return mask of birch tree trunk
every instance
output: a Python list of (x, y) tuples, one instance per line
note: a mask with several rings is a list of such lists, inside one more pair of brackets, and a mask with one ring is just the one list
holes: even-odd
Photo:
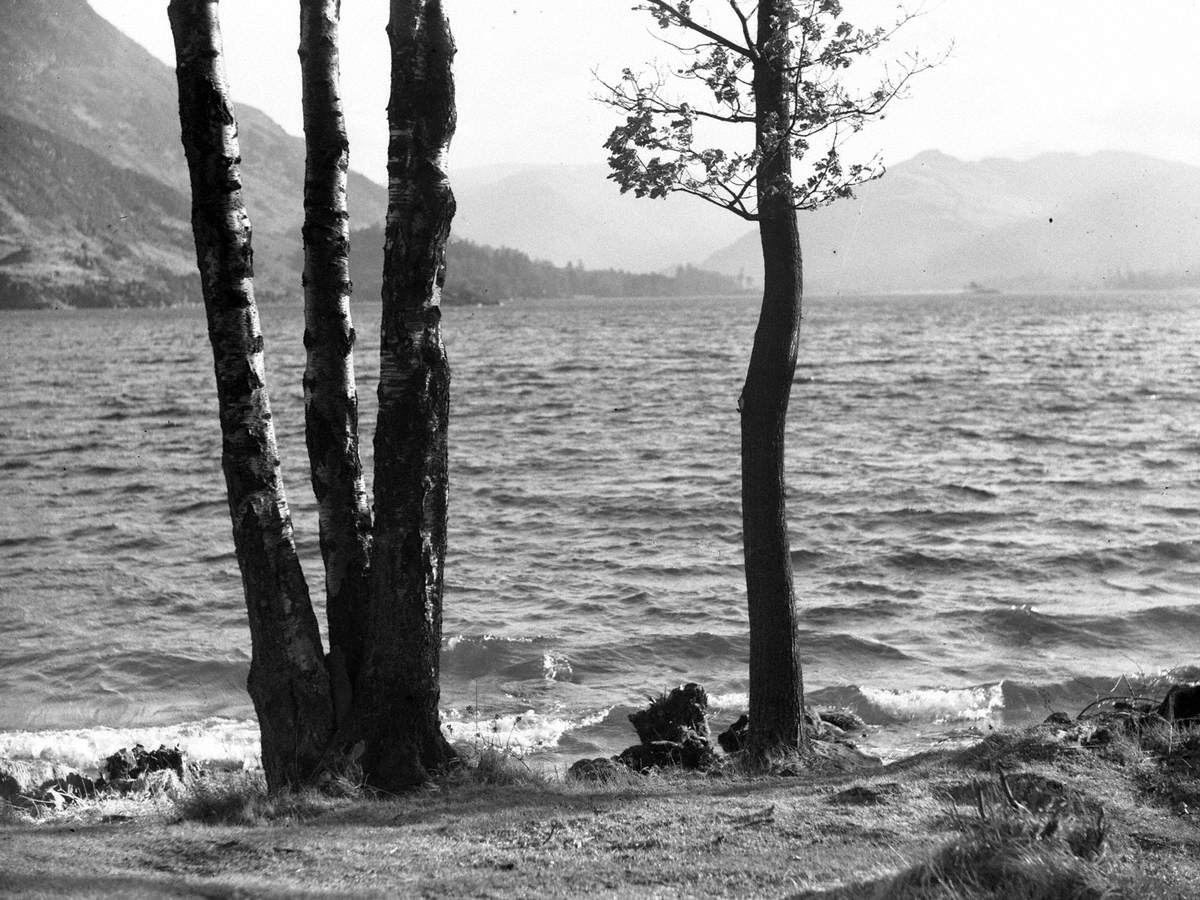
[(761, 53), (754, 70), (757, 146), (765, 150), (757, 171), (759, 225), (764, 264), (763, 300), (742, 396), (742, 488), (744, 557), (750, 629), (750, 749), (762, 753), (784, 747), (796, 748), (802, 738), (803, 692), (786, 509), (784, 459), (786, 417), (798, 353), (802, 297), (802, 260), (796, 216), (788, 190), (792, 176), (791, 144), (780, 124), (791, 122), (791, 98), (786, 52), (788, 0), (764, 0), (758, 5), (757, 46)]
[(330, 645), (330, 665), (339, 729), (345, 726), (350, 706), (350, 686), (360, 666), (371, 535), (371, 517), (359, 454), (358, 407), (352, 355), (356, 337), (350, 316), (349, 229), (346, 188), (349, 148), (339, 91), (338, 29), (341, 0), (301, 0), (300, 43), (304, 127), (306, 150), (304, 247), (305, 335), (307, 358), (304, 380), (306, 435), (313, 488), (318, 506), (321, 551), (325, 569)]
[(331, 695), (317, 623), (295, 549), (290, 515), (284, 494), (264, 372), (263, 341), (254, 297), (250, 223), (241, 196), (237, 129), (224, 72), (216, 0), (171, 0), (168, 11), (175, 43), (182, 138), (191, 178), (193, 228), (215, 369), (223, 444), (222, 463), (225, 476), (236, 552), (242, 575), (252, 641), (252, 657), (248, 686), (261, 727), (263, 767), (271, 790), (304, 783), (319, 768), (333, 730)]
[(440, 300), (445, 271), (445, 247), (455, 206), (443, 161), (455, 127), (454, 88), (451, 67), (455, 47), (439, 0), (391, 0), (388, 31), (393, 59), (389, 106), (388, 205), (385, 233), (378, 423), (375, 438), (375, 522), (366, 649), (355, 683), (355, 714), (365, 745), (363, 769), (371, 785), (392, 791), (424, 780), (428, 773), (444, 767), (455, 755), (440, 732), (438, 701), (447, 500), (447, 436), (450, 372), (440, 328)]

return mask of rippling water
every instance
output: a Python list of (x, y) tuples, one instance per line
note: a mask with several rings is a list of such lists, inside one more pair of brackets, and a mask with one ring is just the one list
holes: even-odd
[[(1114, 295), (847, 298), (810, 300), (790, 418), (788, 459), (793, 550), (808, 686), (818, 702), (851, 705), (883, 728), (872, 739), (885, 749), (958, 722), (1024, 720), (1085, 703), (1120, 677), (1200, 677), (1200, 296)], [(448, 559), (442, 706), (452, 735), (482, 732), (506, 743), (565, 754), (612, 750), (632, 740), (624, 714), (646, 695), (690, 678), (709, 686), (724, 724), (745, 703), (747, 642), (739, 530), (737, 399), (755, 319), (754, 300), (528, 301), (497, 308), (448, 309), (445, 325), (454, 373), (450, 550)], [(212, 758), (253, 752), (252, 711), (244, 690), (248, 638), (224, 495), (209, 348), (200, 309), (191, 310), (5, 313), (0, 341), (0, 478), (4, 487), (0, 518), (0, 750), (85, 759), (121, 740), (177, 740)], [(290, 499), (315, 598), (321, 594), (315, 520), (302, 438), (300, 310), (266, 308), (267, 359)], [(372, 431), (377, 320), (358, 310), (365, 447)]]

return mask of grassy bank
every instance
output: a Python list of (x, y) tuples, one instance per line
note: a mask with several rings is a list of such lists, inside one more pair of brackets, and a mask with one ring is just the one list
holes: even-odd
[(710, 896), (837, 898), (1195, 898), (1200, 880), (1200, 735), (1164, 726), (1140, 735), (1083, 736), (1076, 726), (1046, 726), (1017, 733), (997, 734), (966, 750), (927, 754), (877, 770), (868, 777), (839, 774), (751, 777), (729, 769), (710, 775), (631, 776), (606, 785), (552, 782), (491, 754), (476, 768), (438, 786), (399, 798), (366, 801), (347, 784), (329, 794), (267, 798), (254, 775), (201, 780), (174, 792), (73, 804), (32, 817), (9, 809), (0, 828), (0, 894), (7, 896), (171, 896), (236, 897), (415, 896), (441, 897)]

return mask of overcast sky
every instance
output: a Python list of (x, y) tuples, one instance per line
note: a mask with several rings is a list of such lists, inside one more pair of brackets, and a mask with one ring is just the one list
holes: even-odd
[[(1045, 151), (1129, 150), (1200, 165), (1200, 0), (924, 0), (925, 14), (894, 39), (893, 56), (913, 48), (935, 54), (954, 44), (948, 60), (914, 84), (911, 96), (864, 137), (893, 164), (931, 147), (969, 160), (993, 156), (1027, 157)], [(632, 12), (633, 0), (444, 0), (459, 49), (456, 66), (460, 123), (450, 159), (455, 168), (517, 162), (603, 163), (602, 142), (615, 121), (613, 112), (590, 99), (598, 90), (591, 73), (614, 74), (627, 64), (637, 68), (656, 58), (668, 61), (671, 51), (651, 38), (646, 14)], [(224, 0), (221, 11), (232, 92), (236, 99), (262, 108), (291, 133), (301, 133), (296, 0)], [(344, 0), (342, 18), (343, 87), (354, 167), (379, 181), (384, 178), (388, 65), (385, 0)], [(90, 0), (91, 6), (162, 59), (174, 64), (164, 0)], [(843, 0), (847, 18), (858, 24), (884, 23), (895, 18), (896, 0)]]

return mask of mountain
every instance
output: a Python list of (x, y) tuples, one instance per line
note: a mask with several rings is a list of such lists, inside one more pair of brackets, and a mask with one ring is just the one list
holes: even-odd
[[(0, 0), (0, 305), (136, 305), (197, 296), (188, 178), (179, 137), (174, 72), (78, 0)], [(1197, 279), (1200, 257), (1200, 168), (1129, 154), (1047, 155), (1023, 162), (995, 159), (967, 163), (931, 150), (894, 167), (883, 179), (861, 187), (858, 198), (800, 216), (808, 288), (819, 291), (957, 290), (972, 282), (990, 287), (1055, 287), (1183, 283)], [(688, 262), (738, 279), (762, 277), (757, 234), (745, 221), (687, 196), (644, 201), (619, 193), (603, 165), (561, 166), (533, 163), (450, 171), (459, 204), (453, 234), (477, 244), (511, 248), (574, 271), (627, 270), (671, 274)], [(259, 293), (266, 298), (297, 293), (300, 279), (294, 262), (302, 216), (304, 144), (252, 107), (238, 106), (246, 200), (254, 226)], [(355, 227), (376, 225), (386, 208), (386, 189), (352, 172), (348, 198)], [(472, 272), (474, 281), (507, 292), (518, 282)], [(507, 257), (497, 251), (490, 262), (505, 266)], [(619, 282), (592, 275), (590, 284)]]
[(450, 172), (459, 207), (454, 222), (455, 233), (478, 243), (518, 248), (532, 256), (560, 264), (583, 262), (588, 268), (610, 268), (652, 272), (673, 271), (677, 264), (697, 261), (730, 243), (747, 230), (746, 221), (695, 198), (680, 196), (659, 200), (637, 199), (630, 194), (622, 195), (614, 182), (607, 180), (606, 164), (579, 166), (532, 165), (524, 167), (499, 166)]
[[(198, 297), (190, 222), (190, 187), (180, 141), (174, 72), (79, 0), (0, 0), (4, 28), (0, 33), (0, 305), (136, 305)], [(679, 263), (700, 258), (733, 241), (745, 227), (739, 220), (683, 198), (651, 202), (621, 196), (602, 166), (497, 165), (451, 172), (459, 207), (454, 234), (488, 245), (515, 247), (538, 259), (587, 264), (589, 285), (600, 283), (599, 269), (631, 269), (674, 274)], [(245, 198), (253, 224), (258, 292), (265, 299), (295, 292), (300, 284), (296, 258), (302, 214), (304, 147), (259, 110), (238, 104)], [(353, 223), (359, 228), (379, 223), (386, 207), (386, 189), (352, 172), (348, 192)], [(477, 290), (522, 291), (564, 279), (543, 269), (538, 277), (515, 282), (502, 273), (484, 274), (472, 255), (468, 280)], [(363, 280), (380, 264), (374, 255), (359, 271)]]
[[(105, 305), (151, 302), (185, 294), (196, 296), (188, 176), (180, 141), (174, 71), (102, 18), (83, 0), (0, 0), (0, 238), (0, 305), (24, 305), (33, 300)], [(299, 279), (288, 263), (300, 236), (305, 146), (256, 108), (237, 105), (246, 199), (253, 223), (259, 287), (264, 294), (294, 289)], [(362, 225), (381, 219), (386, 206), (386, 189), (352, 172), (348, 190), (352, 213)], [(152, 14), (166, 15), (157, 5)]]
[[(860, 187), (857, 198), (799, 215), (807, 286), (817, 292), (860, 291), (955, 290), (973, 282), (991, 287), (1095, 287), (1118, 282), (1126, 272), (1194, 274), (1200, 267), (1200, 168), (1128, 153), (1104, 152), (1092, 155), (1046, 154), (1024, 162), (998, 159), (965, 162), (932, 150), (893, 167), (881, 180)], [(757, 234), (752, 231), (702, 262), (704, 268), (762, 278)]]

